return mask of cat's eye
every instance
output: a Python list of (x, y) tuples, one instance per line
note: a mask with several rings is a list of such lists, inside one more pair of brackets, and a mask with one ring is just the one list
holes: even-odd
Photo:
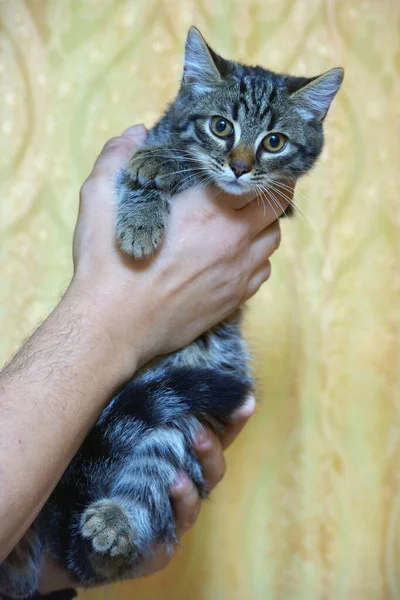
[(213, 116), (210, 122), (210, 126), (213, 133), (219, 137), (226, 137), (230, 136), (233, 132), (233, 124), (228, 120), (220, 116)]
[(271, 153), (274, 153), (282, 150), (286, 143), (287, 139), (283, 134), (277, 133), (273, 133), (268, 135), (263, 139), (262, 143), (265, 149), (266, 150)]

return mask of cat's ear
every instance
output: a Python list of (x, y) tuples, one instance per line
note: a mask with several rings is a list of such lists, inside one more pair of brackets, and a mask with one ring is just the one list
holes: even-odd
[(300, 88), (293, 91), (290, 97), (290, 101), (295, 107), (298, 112), (308, 121), (314, 120), (323, 121), (337, 92), (340, 88), (344, 77), (344, 70), (340, 67), (334, 68), (319, 76), (311, 79), (298, 78)]
[(183, 83), (191, 86), (192, 90), (198, 93), (205, 92), (212, 89), (221, 82), (230, 69), (230, 63), (215, 53), (208, 45), (198, 29), (192, 26), (189, 30), (186, 40), (183, 79)]

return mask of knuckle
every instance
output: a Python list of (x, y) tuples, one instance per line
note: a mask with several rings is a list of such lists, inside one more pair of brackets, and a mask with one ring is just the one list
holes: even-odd
[(243, 298), (247, 285), (247, 278), (243, 272), (237, 270), (230, 278), (228, 282), (224, 287), (223, 300), (227, 303), (232, 304), (233, 308), (237, 306), (242, 302)]
[(80, 191), (80, 198), (81, 202), (84, 202), (90, 198), (98, 194), (99, 191), (103, 185), (106, 181), (106, 177), (99, 171), (94, 168), (91, 174), (85, 181), (82, 185)]
[(103, 148), (102, 154), (106, 154), (112, 153), (116, 151), (123, 151), (124, 153), (129, 151), (133, 153), (135, 149), (136, 145), (132, 137), (125, 136), (116, 137), (112, 138), (106, 142)]
[(271, 274), (271, 266), (269, 260), (259, 272), (258, 276), (254, 282), (255, 286), (255, 288), (254, 292), (258, 291), (262, 284), (266, 282), (269, 278)]
[(124, 142), (124, 141), (122, 137), (114, 137), (112, 138), (111, 138), (105, 143), (104, 148), (105, 151), (113, 150), (114, 149), (121, 146)]
[(278, 225), (275, 232), (275, 236), (274, 243), (275, 249), (278, 249), (280, 245), (281, 241), (281, 230), (279, 225)]
[(247, 285), (244, 282), (237, 290), (233, 297), (235, 305), (235, 306), (239, 306), (244, 302)]
[(80, 189), (80, 197), (81, 201), (85, 199), (87, 197), (92, 195), (96, 186), (95, 176), (91, 175), (83, 182), (83, 183)]
[(208, 430), (203, 430), (198, 434), (195, 447), (197, 452), (201, 455), (208, 454), (213, 448), (213, 440), (211, 434)]
[(249, 236), (253, 237), (254, 231), (254, 225), (252, 221), (247, 219), (242, 219), (239, 224), (241, 230), (242, 238), (246, 239), (248, 241)]
[(238, 245), (234, 240), (230, 239), (225, 241), (225, 242), (221, 244), (221, 257), (226, 260), (231, 261), (235, 259), (238, 253)]

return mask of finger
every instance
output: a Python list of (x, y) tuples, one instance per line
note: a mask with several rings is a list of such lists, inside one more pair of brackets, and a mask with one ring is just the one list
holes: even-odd
[(244, 405), (232, 415), (230, 424), (226, 427), (225, 432), (221, 439), (222, 446), (224, 450), (232, 443), (248, 421), (253, 416), (256, 406), (255, 396), (251, 393), (248, 397)]
[(136, 125), (124, 131), (121, 136), (113, 138), (107, 141), (97, 159), (89, 176), (81, 187), (80, 196), (78, 223), (82, 218), (89, 205), (90, 212), (96, 209), (92, 204), (98, 205), (98, 209), (107, 214), (104, 221), (113, 219), (114, 209), (113, 202), (98, 203), (99, 193), (104, 197), (112, 198), (115, 191), (115, 175), (146, 137), (147, 131), (143, 125)]
[(135, 150), (142, 144), (146, 137), (147, 132), (143, 125), (137, 125), (125, 130), (122, 134), (107, 141), (96, 161), (92, 173), (97, 175), (101, 174), (106, 176), (113, 177), (118, 169), (122, 168)]
[(198, 432), (194, 445), (194, 449), (198, 457), (202, 470), (204, 479), (208, 490), (211, 491), (219, 482), (223, 478), (226, 469), (225, 460), (223, 454), (221, 442), (214, 433), (207, 429), (203, 429)]
[(253, 268), (253, 273), (257, 271), (264, 266), (266, 266), (266, 262), (279, 247), (281, 239), (281, 230), (279, 221), (275, 221), (275, 222), (253, 239), (249, 251), (249, 258), (251, 265)]
[(144, 142), (146, 138), (148, 133), (146, 127), (142, 124), (138, 124), (125, 129), (121, 135), (124, 136), (130, 135), (135, 137), (135, 140), (138, 145)]
[(269, 260), (268, 260), (263, 267), (262, 267), (255, 273), (253, 275), (249, 281), (247, 288), (247, 291), (245, 295), (244, 302), (250, 299), (259, 289), (263, 283), (269, 279), (271, 272), (271, 266)]
[(172, 558), (172, 553), (167, 551), (164, 545), (157, 541), (152, 547), (151, 555), (145, 559), (140, 565), (139, 563), (136, 570), (135, 568), (135, 576), (136, 578), (152, 575), (165, 568), (170, 562)]
[(261, 231), (270, 225), (281, 216), (288, 207), (292, 200), (294, 192), (294, 184), (287, 184), (289, 188), (278, 192), (278, 188), (274, 188), (273, 192), (266, 192), (262, 202), (255, 201), (245, 206), (239, 211), (242, 218), (247, 220), (250, 226), (251, 231), (254, 236), (258, 235)]
[(170, 493), (171, 501), (175, 515), (176, 523), (176, 530), (178, 538), (193, 525), (198, 515), (200, 508), (200, 500), (198, 491), (192, 480), (184, 473), (180, 473), (177, 480), (173, 485)]

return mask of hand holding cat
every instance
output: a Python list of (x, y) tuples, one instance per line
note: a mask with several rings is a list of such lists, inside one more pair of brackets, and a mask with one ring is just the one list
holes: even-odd
[[(114, 383), (117, 387), (134, 374), (136, 367), (159, 354), (173, 350), (185, 344), (230, 313), (241, 303), (255, 293), (270, 274), (269, 257), (279, 245), (280, 229), (273, 210), (249, 203), (250, 197), (245, 200), (219, 193), (217, 199), (212, 191), (184, 192), (174, 205), (165, 241), (155, 260), (138, 263), (122, 255), (115, 243), (113, 211), (114, 175), (146, 135), (145, 127), (138, 126), (107, 142), (81, 192), (80, 211), (74, 239), (74, 256), (75, 274), (69, 293), (80, 302), (91, 302), (104, 336), (111, 341), (115, 351), (110, 359), (115, 367), (114, 372), (118, 375)], [(223, 451), (235, 438), (254, 412), (255, 406), (253, 397), (233, 417), (222, 441), (206, 429), (203, 437), (194, 446), (209, 488), (213, 488), (225, 474)], [(183, 472), (170, 491), (176, 518), (178, 539), (193, 524), (201, 507), (197, 488)], [(50, 561), (42, 573), (40, 591), (45, 593), (70, 584), (67, 574)], [(143, 574), (151, 574), (166, 566), (171, 557), (161, 548), (144, 567)], [(281, 198), (282, 211), (288, 204)], [(117, 370), (121, 363), (125, 366), (123, 372)]]
[[(254, 294), (270, 275), (269, 258), (279, 245), (280, 231), (276, 209), (249, 202), (239, 208), (235, 203), (237, 198), (224, 193), (217, 194), (213, 188), (183, 191), (174, 201), (164, 242), (155, 257), (138, 262), (120, 252), (115, 242), (113, 193), (115, 174), (146, 136), (144, 126), (136, 126), (107, 142), (81, 192), (80, 214), (74, 240), (75, 277), (71, 286), (78, 292), (89, 298), (104, 315), (104, 333), (111, 339), (116, 352), (116, 361), (122, 368), (119, 374), (122, 383), (132, 376), (134, 368), (161, 354), (171, 352), (187, 344), (207, 329), (223, 319)], [(287, 200), (281, 197), (282, 212), (287, 208)]]
[[(141, 126), (107, 143), (82, 189), (80, 211), (74, 241), (74, 278), (62, 301), (0, 375), (1, 405), (8, 407), (3, 416), (3, 478), (7, 492), (0, 506), (0, 514), (5, 516), (0, 534), (3, 560), (38, 513), (112, 393), (128, 379), (141, 364), (159, 354), (171, 351), (187, 343), (228, 314), (254, 293), (270, 274), (269, 257), (279, 244), (279, 226), (273, 211), (254, 204), (233, 207), (229, 196), (220, 194), (216, 199), (213, 190), (183, 192), (174, 204), (164, 242), (155, 259), (139, 263), (121, 254), (115, 243), (113, 216), (114, 175), (147, 134)], [(191, 524), (199, 509), (198, 494), (187, 479), (176, 483), (171, 492), (180, 534)], [(213, 488), (225, 472), (221, 443), (209, 432), (209, 439), (195, 445), (208, 485)], [(223, 445), (231, 442), (254, 410), (254, 402), (250, 400), (227, 430)], [(68, 584), (63, 572), (51, 566), (43, 574), (42, 589), (49, 591)], [(168, 558), (161, 553), (145, 570), (152, 573), (166, 564)], [(32, 412), (26, 405), (32, 397), (41, 397), (41, 404)], [(11, 459), (9, 450), (18, 438), (19, 444)], [(35, 450), (39, 445), (42, 450), (40, 455)]]

